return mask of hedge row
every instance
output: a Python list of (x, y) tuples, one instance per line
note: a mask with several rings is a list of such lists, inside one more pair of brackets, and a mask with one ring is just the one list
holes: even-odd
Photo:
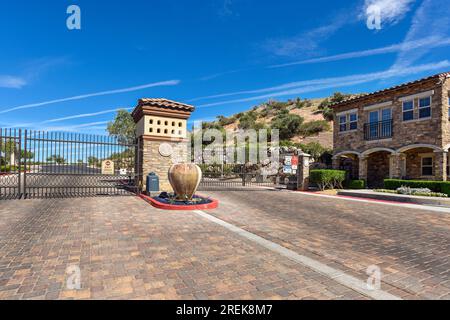
[(348, 183), (347, 188), (350, 189), (365, 189), (366, 186), (365, 181), (366, 180), (350, 180)]
[(450, 181), (437, 181), (415, 180), (411, 180), (389, 179), (384, 179), (384, 186), (386, 189), (395, 190), (403, 186), (414, 188), (427, 188), (434, 192), (442, 193), (446, 194), (450, 196)]
[(338, 188), (342, 189), (342, 185), (345, 179), (346, 172), (341, 170), (331, 170), (322, 169), (318, 170), (310, 170), (310, 182), (317, 185), (321, 190)]

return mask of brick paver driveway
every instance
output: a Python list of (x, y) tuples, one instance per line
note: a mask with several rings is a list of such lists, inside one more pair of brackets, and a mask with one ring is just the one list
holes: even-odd
[[(133, 298), (146, 299), (264, 299), (279, 298), (366, 299), (367, 297), (336, 281), (260, 245), (193, 212), (170, 212), (157, 210), (135, 197), (99, 198), (7, 201), (0, 202), (0, 299), (43, 299), (129, 299)], [(450, 214), (398, 208), (379, 204), (367, 204), (348, 201), (314, 197), (297, 193), (268, 191), (245, 192), (210, 192), (221, 201), (220, 208), (208, 213), (291, 250), (366, 281), (366, 266), (374, 264), (380, 266), (384, 275), (382, 289), (400, 297), (449, 298), (449, 274)], [(81, 290), (69, 290), (66, 285), (70, 267), (80, 267)]]
[(221, 208), (212, 212), (217, 217), (281, 245), (362, 279), (367, 278), (367, 268), (372, 265), (380, 266), (382, 273), (382, 289), (403, 298), (450, 299), (450, 211), (446, 213), (424, 210), (422, 206), (417, 209), (406, 208), (373, 202), (362, 202), (336, 198), (322, 197), (301, 193), (277, 191), (254, 191), (250, 192), (230, 191), (210, 194), (221, 199)]

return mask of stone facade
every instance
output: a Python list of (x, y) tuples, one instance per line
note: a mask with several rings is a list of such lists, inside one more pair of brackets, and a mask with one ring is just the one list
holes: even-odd
[[(168, 171), (171, 166), (179, 161), (180, 159), (186, 162), (188, 158), (188, 143), (185, 141), (160, 141), (152, 139), (141, 138), (140, 140), (141, 152), (141, 159), (143, 179), (143, 190), (146, 191), (145, 181), (148, 174), (154, 172), (159, 177), (160, 185), (160, 191), (173, 192), (173, 191), (168, 179)], [(171, 156), (164, 156), (160, 154), (159, 148), (163, 143), (171, 146), (172, 150), (178, 155), (174, 158)]]
[(137, 125), (137, 133), (139, 141), (139, 152), (137, 163), (142, 190), (146, 192), (146, 179), (148, 174), (153, 172), (159, 177), (160, 187), (160, 191), (173, 192), (168, 177), (168, 171), (172, 164), (189, 162), (189, 146), (187, 138), (187, 121), (190, 115), (194, 110), (193, 106), (188, 105), (166, 99), (140, 99), (138, 105), (134, 110), (132, 115)]
[[(334, 167), (338, 168), (342, 163), (342, 157), (349, 158), (356, 156), (359, 160), (358, 168), (351, 168), (352, 172), (359, 170), (359, 178), (371, 181), (378, 181), (383, 177), (415, 179), (424, 179), (447, 180), (447, 168), (448, 157), (447, 152), (450, 146), (450, 124), (449, 117), (450, 73), (444, 73), (338, 103), (332, 106), (335, 114), (334, 121)], [(419, 99), (431, 97), (431, 116), (419, 118)], [(403, 120), (403, 105), (404, 101), (413, 101), (413, 120)], [(422, 159), (426, 154), (428, 163), (432, 157), (433, 165), (432, 176), (423, 176), (422, 171)], [(357, 113), (357, 129), (350, 126), (350, 114)], [(343, 116), (347, 118), (346, 131), (340, 130), (340, 120)], [(373, 117), (378, 116), (379, 123), (370, 118), (371, 112)], [(384, 114), (389, 114), (390, 109), (390, 119), (383, 119)], [(385, 157), (380, 157), (379, 152), (385, 153)], [(384, 136), (378, 136), (383, 132)]]
[[(334, 107), (335, 114), (345, 111), (357, 109), (358, 113), (358, 126), (357, 131), (339, 132), (339, 124), (336, 116), (334, 120), (334, 152), (338, 153), (342, 151), (352, 150), (356, 150), (360, 152), (377, 147), (396, 149), (406, 145), (415, 144), (429, 144), (439, 146), (450, 143), (450, 132), (444, 142), (441, 129), (445, 123), (447, 129), (449, 125), (448, 117), (443, 117), (443, 112), (448, 116), (448, 110), (444, 107), (449, 105), (447, 104), (443, 105), (443, 101), (441, 85), (439, 85), (435, 79), (424, 82), (412, 87), (408, 87), (388, 94), (371, 96), (347, 105)], [(393, 101), (392, 107), (393, 131), (392, 138), (376, 141), (366, 141), (364, 138), (364, 124), (369, 123), (369, 111), (364, 111), (364, 107), (387, 101)], [(402, 101), (399, 100), (401, 97), (434, 90), (432, 97), (432, 115), (431, 119), (406, 122), (402, 121)], [(418, 108), (414, 107), (414, 115), (417, 120), (418, 117)]]
[(309, 188), (310, 166), (310, 160), (311, 156), (310, 155), (305, 153), (302, 153), (298, 155), (298, 160), (297, 181), (298, 183), (297, 188), (298, 190), (307, 191)]
[(380, 152), (374, 152), (371, 156), (367, 158), (367, 182), (368, 186), (373, 187), (382, 187), (384, 179), (389, 178), (390, 158), (387, 152), (382, 151)]

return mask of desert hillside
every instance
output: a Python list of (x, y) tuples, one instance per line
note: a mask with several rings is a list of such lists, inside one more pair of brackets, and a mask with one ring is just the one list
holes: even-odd
[(312, 143), (316, 145), (319, 144), (322, 148), (330, 150), (333, 146), (333, 126), (331, 109), (329, 107), (330, 103), (338, 102), (353, 96), (349, 94), (335, 93), (332, 97), (313, 99), (304, 99), (298, 98), (285, 101), (279, 101), (271, 100), (254, 107), (250, 110), (233, 115), (229, 117), (218, 116), (216, 121), (210, 122), (204, 125), (205, 129), (210, 127), (225, 128), (226, 130), (247, 129), (276, 128), (280, 130), (280, 139), (284, 145), (291, 145), (304, 146)]

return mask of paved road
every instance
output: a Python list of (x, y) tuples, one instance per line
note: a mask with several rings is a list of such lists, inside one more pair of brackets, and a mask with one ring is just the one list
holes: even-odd
[(300, 193), (281, 191), (254, 191), (250, 192), (230, 191), (209, 194), (221, 200), (221, 208), (212, 212), (217, 217), (281, 245), (362, 279), (367, 278), (366, 271), (369, 266), (375, 265), (381, 268), (383, 289), (404, 298), (413, 298), (417, 297), (435, 299), (439, 298), (450, 299), (450, 212), (444, 213), (386, 205), (387, 204), (357, 202), (344, 199), (321, 197)]
[[(0, 299), (41, 299), (108, 299), (112, 298), (173, 299), (366, 299), (369, 297), (346, 285), (271, 249), (276, 244), (320, 264), (343, 271), (347, 275), (366, 281), (366, 266), (377, 265), (382, 269), (382, 290), (402, 298), (430, 298), (449, 299), (450, 213), (444, 213), (317, 197), (284, 191), (209, 192), (221, 201), (220, 208), (207, 212), (208, 219), (196, 212), (171, 212), (156, 210), (136, 197), (59, 199), (8, 201), (0, 202)], [(67, 269), (71, 266), (80, 266), (81, 290), (67, 290), (66, 283), (68, 278)], [(242, 229), (271, 242), (266, 246), (242, 236)], [(229, 228), (214, 222), (215, 217), (232, 224)]]

